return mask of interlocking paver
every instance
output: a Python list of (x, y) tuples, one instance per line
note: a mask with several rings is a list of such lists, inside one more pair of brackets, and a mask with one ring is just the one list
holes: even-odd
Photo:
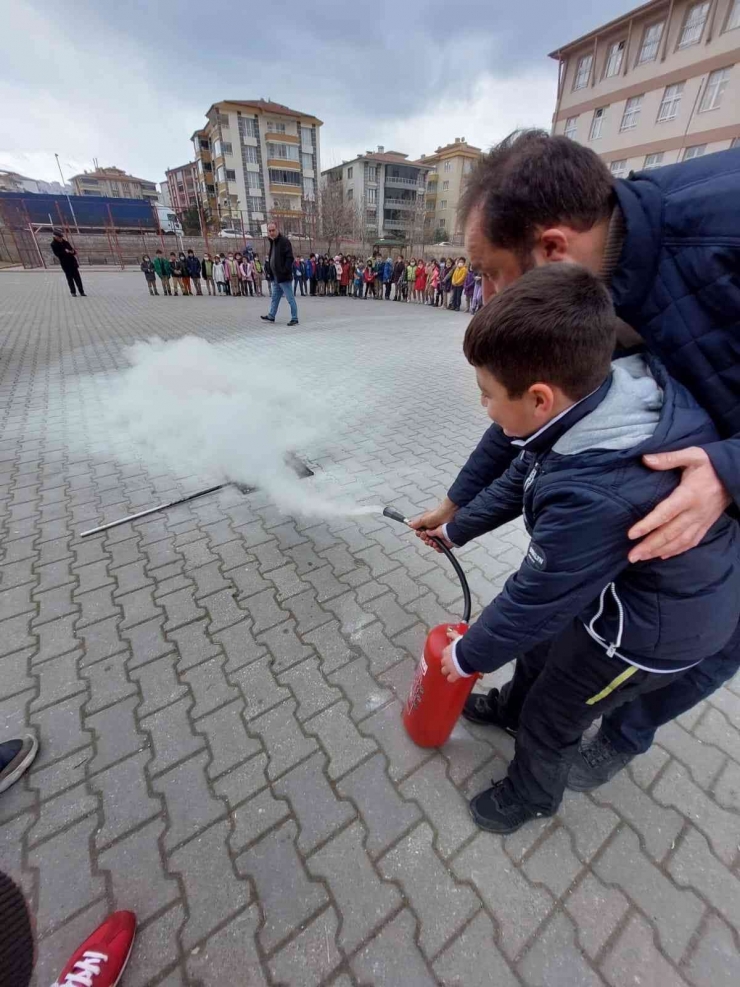
[[(125, 982), (132, 987), (224, 983), (238, 973), (251, 984), (392, 987), (591, 983), (734, 984), (738, 976), (737, 814), (740, 809), (740, 678), (662, 729), (652, 750), (591, 796), (568, 793), (556, 817), (538, 821), (503, 839), (476, 831), (465, 800), (503, 774), (514, 743), (497, 731), (460, 723), (440, 753), (414, 747), (399, 716), (428, 627), (457, 612), (460, 591), (448, 566), (409, 532), (380, 517), (289, 517), (265, 490), (246, 495), (234, 488), (82, 540), (80, 530), (210, 485), (214, 477), (144, 463), (128, 439), (106, 424), (107, 382), (125, 363), (121, 341), (200, 334), (234, 355), (299, 370), (305, 391), (319, 390), (332, 405), (332, 431), (305, 451), (316, 473), (330, 472), (339, 497), (392, 504), (413, 515), (440, 499), (484, 429), (474, 380), (459, 351), (466, 319), (441, 310), (301, 299), (301, 326), (286, 333), (265, 328), (250, 302), (219, 302), (218, 326), (203, 322), (207, 298), (155, 311), (136, 274), (90, 273), (84, 335), (61, 279), (28, 273), (3, 280), (2, 337), (0, 475), (0, 720), (6, 733), (32, 728), (42, 742), (39, 758), (27, 776), (0, 797), (0, 858), (28, 893), (39, 932), (38, 983), (51, 982), (67, 955), (111, 907), (135, 906), (143, 919)], [(529, 541), (517, 520), (460, 551), (478, 609), (498, 591)], [(417, 399), (430, 384), (419, 346), (436, 353), (446, 377), (432, 404)], [(484, 901), (477, 914), (444, 904)], [(361, 902), (365, 886), (381, 918)], [(337, 940), (358, 944), (346, 956)]]

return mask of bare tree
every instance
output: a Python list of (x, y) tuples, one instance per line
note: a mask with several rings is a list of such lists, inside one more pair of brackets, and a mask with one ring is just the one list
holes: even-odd
[(319, 205), (320, 227), (323, 239), (327, 241), (327, 253), (332, 256), (334, 244), (338, 247), (342, 239), (352, 237), (357, 224), (357, 218), (355, 204), (344, 197), (342, 183), (329, 181), (321, 189), (319, 195)]

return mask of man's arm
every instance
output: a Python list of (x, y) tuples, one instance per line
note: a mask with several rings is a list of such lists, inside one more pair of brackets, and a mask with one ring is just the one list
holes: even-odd
[(489, 427), (461, 470), (448, 492), (448, 496), (452, 502), (459, 506), (464, 506), (469, 503), (486, 487), (504, 473), (519, 452), (518, 447), (512, 445), (510, 439), (506, 437), (500, 426), (494, 424)]
[(463, 672), (491, 672), (537, 644), (554, 636), (567, 626), (628, 564), (629, 541), (627, 530), (633, 518), (632, 508), (613, 495), (589, 487), (576, 485), (568, 490), (554, 491), (538, 504), (540, 519), (535, 525), (529, 550), (517, 573), (510, 577), (502, 591), (455, 646), (455, 657)]
[(454, 518), (446, 527), (446, 535), (454, 545), (461, 547), (471, 540), (520, 516), (522, 512), (525, 480), (529, 468), (520, 455), (499, 478), (482, 490), (478, 494), (469, 504), (457, 511)]

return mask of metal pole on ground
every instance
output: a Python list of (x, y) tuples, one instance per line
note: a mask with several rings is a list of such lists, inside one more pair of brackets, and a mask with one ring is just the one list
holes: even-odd
[(156, 506), (137, 513), (120, 518), (116, 520), (82, 532), (80, 536), (85, 537), (108, 530), (126, 523), (181, 504), (186, 503), (195, 499), (219, 491), (229, 484), (224, 483), (199, 491), (187, 496), (168, 502)]

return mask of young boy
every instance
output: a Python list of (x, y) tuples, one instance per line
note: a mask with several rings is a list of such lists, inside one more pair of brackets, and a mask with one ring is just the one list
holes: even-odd
[(714, 442), (717, 436), (709, 417), (653, 357), (640, 351), (611, 362), (616, 320), (608, 292), (588, 270), (571, 264), (551, 264), (532, 270), (494, 298), (470, 321), (463, 352), (475, 368), (484, 408), (522, 451), (506, 472), (457, 513), (452, 522), (428, 532), (458, 546), (521, 515), (531, 539), (523, 564), (467, 633), (444, 650), (443, 671), (450, 681), (479, 672), (491, 672), (516, 657), (515, 674), (508, 688), (496, 697), (476, 697), (486, 705), (485, 720), (516, 735), (516, 751), (505, 778), (471, 800), (471, 815), (482, 828), (499, 833), (512, 832), (531, 819), (556, 813), (581, 735), (593, 720), (642, 694), (662, 688), (726, 644), (735, 630), (740, 599), (740, 538), (737, 524), (724, 514), (695, 548), (673, 558), (628, 564), (628, 530), (679, 484), (679, 473), (652, 471), (641, 462), (644, 455)]

